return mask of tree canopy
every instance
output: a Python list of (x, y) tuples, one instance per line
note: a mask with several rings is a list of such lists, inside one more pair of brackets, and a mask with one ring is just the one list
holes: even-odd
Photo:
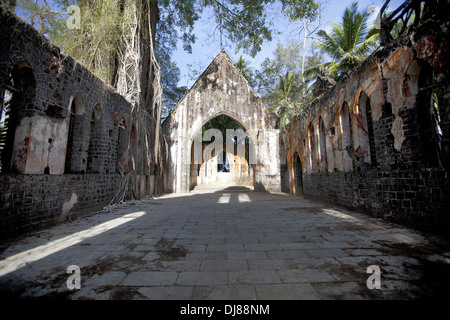
[[(159, 18), (155, 42), (156, 55), (161, 66), (164, 89), (164, 108), (169, 111), (183, 95), (186, 88), (178, 86), (180, 76), (178, 67), (172, 59), (172, 55), (180, 40), (185, 51), (192, 52), (192, 46), (197, 39), (194, 33), (194, 25), (200, 18), (205, 9), (209, 9), (213, 16), (214, 25), (212, 29), (219, 31), (221, 35), (235, 45), (237, 50), (254, 57), (261, 49), (264, 42), (272, 40), (273, 34), (278, 31), (271, 22), (271, 11), (267, 8), (275, 6), (291, 20), (307, 17), (313, 19), (317, 14), (318, 6), (315, 0), (157, 0), (149, 0), (158, 4)], [(88, 0), (17, 0), (15, 4), (17, 13), (60, 46), (68, 53), (78, 59), (97, 75), (113, 86), (117, 86), (119, 59), (125, 49), (124, 40), (129, 36), (124, 30), (128, 22), (124, 16), (124, 8), (129, 2), (125, 0), (94, 1)], [(71, 4), (76, 4), (81, 8), (82, 22), (80, 30), (68, 30), (65, 24), (69, 15), (65, 10)], [(147, 14), (142, 11), (145, 1), (135, 1), (142, 15)], [(245, 76), (250, 81), (251, 73), (244, 71)]]
[[(299, 114), (307, 103), (311, 101), (311, 89), (312, 75), (305, 77), (303, 71), (321, 63), (322, 59), (321, 53), (313, 50), (310, 52), (303, 53), (299, 50), (302, 46), (297, 42), (291, 42), (285, 46), (279, 42), (275, 51), (272, 58), (266, 58), (263, 62), (260, 69), (255, 72), (255, 88), (261, 96), (264, 102), (272, 113), (278, 120), (280, 128), (286, 126), (293, 117)], [(303, 54), (305, 55), (305, 63), (303, 63)]]
[[(273, 39), (273, 35), (280, 31), (272, 22), (281, 14), (291, 21), (313, 22), (319, 16), (320, 10), (319, 1), (313, 0), (158, 0), (142, 1), (118, 0), (99, 1), (83, 0), (18, 0), (16, 4), (16, 12), (21, 10), (21, 14), (41, 32), (51, 38), (68, 53), (81, 61), (97, 75), (113, 86), (119, 86), (119, 68), (124, 62), (122, 58), (128, 49), (126, 43), (130, 37), (128, 31), (134, 28), (126, 15), (131, 13), (124, 8), (131, 3), (138, 7), (133, 12), (141, 17), (131, 22), (142, 23), (146, 21), (144, 17), (152, 7), (144, 2), (157, 4), (158, 18), (156, 37), (154, 41), (155, 53), (161, 69), (161, 77), (163, 88), (162, 117), (165, 118), (188, 89), (179, 85), (180, 71), (172, 56), (180, 41), (185, 51), (189, 53), (197, 39), (194, 29), (195, 24), (207, 9), (214, 23), (210, 28), (235, 45), (236, 51), (253, 57), (261, 50), (264, 43)], [(252, 69), (242, 55), (236, 63), (241, 73), (260, 94), (265, 102), (275, 115), (281, 119), (281, 124), (288, 123), (288, 119), (299, 112), (310, 99), (309, 88), (312, 79), (305, 76), (305, 71), (321, 63), (321, 56), (317, 51), (307, 55), (305, 44), (294, 41), (284, 46), (279, 44), (273, 58), (267, 58), (258, 70)], [(319, 31), (318, 35), (321, 40), (320, 49), (333, 58), (333, 62), (327, 64), (337, 76), (344, 74), (360, 62), (371, 51), (376, 40), (376, 32), (368, 31), (366, 25), (368, 14), (358, 12), (356, 3), (345, 11), (341, 25), (333, 24), (332, 32)], [(72, 4), (78, 4), (82, 9), (82, 22), (80, 30), (68, 30), (65, 24), (68, 15), (64, 8)]]

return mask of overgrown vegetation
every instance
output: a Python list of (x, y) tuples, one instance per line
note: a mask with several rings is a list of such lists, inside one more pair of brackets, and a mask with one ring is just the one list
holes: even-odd
[(331, 57), (332, 61), (322, 65), (328, 68), (330, 72), (330, 76), (336, 79), (342, 78), (346, 76), (366, 59), (379, 45), (379, 29), (373, 28), (369, 30), (368, 19), (370, 15), (367, 9), (359, 12), (358, 5), (355, 1), (351, 6), (347, 7), (344, 13), (340, 24), (332, 23), (332, 29), (329, 33), (324, 30), (318, 31), (319, 41), (315, 42), (316, 46), (323, 52)]
[(304, 106), (311, 101), (311, 85), (313, 81), (312, 74), (306, 76), (304, 71), (318, 64), (322, 61), (322, 56), (320, 52), (312, 50), (309, 54), (301, 52), (301, 45), (297, 42), (293, 42), (285, 46), (279, 42), (273, 58), (266, 58), (262, 64), (261, 69), (255, 72), (255, 88), (260, 94), (264, 102), (272, 113), (278, 120), (280, 128), (286, 126), (296, 115), (300, 114)]
[[(186, 92), (187, 88), (179, 85), (180, 71), (172, 56), (180, 40), (185, 51), (192, 52), (192, 45), (198, 40), (193, 27), (204, 12), (210, 13), (214, 25), (211, 29), (211, 36), (219, 34), (222, 44), (223, 38), (234, 44), (236, 51), (253, 57), (259, 52), (266, 41), (271, 41), (277, 30), (273, 22), (281, 14), (297, 26), (296, 40), (286, 44), (279, 44), (273, 58), (267, 58), (256, 71), (242, 57), (236, 62), (238, 69), (261, 96), (273, 115), (278, 118), (280, 128), (286, 125), (313, 99), (311, 88), (318, 65), (328, 67), (331, 76), (337, 79), (344, 77), (362, 62), (379, 44), (379, 30), (368, 28), (367, 21), (369, 17), (367, 10), (360, 11), (355, 2), (345, 10), (340, 24), (333, 23), (331, 32), (319, 31), (322, 3), (318, 0), (123, 0), (93, 1), (89, 0), (19, 0), (10, 2), (16, 5), (16, 13), (32, 24), (42, 33), (51, 38), (69, 54), (73, 56), (135, 104), (135, 112), (145, 114), (136, 118), (161, 121), (153, 109), (158, 95), (164, 96), (159, 106), (163, 120)], [(80, 30), (68, 30), (65, 23), (69, 15), (64, 9), (73, 4), (81, 7), (82, 21)], [(318, 38), (312, 51), (308, 51), (307, 44), (314, 35)], [(148, 15), (158, 9), (158, 21), (150, 21)], [(162, 85), (155, 88), (153, 75), (160, 77)], [(156, 26), (157, 30), (154, 40), (149, 34)], [(399, 20), (395, 28), (402, 30), (403, 26)], [(411, 24), (414, 17), (410, 17), (403, 24)], [(142, 123), (143, 129), (151, 123)], [(151, 47), (156, 50), (149, 53)], [(331, 61), (324, 63), (328, 57)]]

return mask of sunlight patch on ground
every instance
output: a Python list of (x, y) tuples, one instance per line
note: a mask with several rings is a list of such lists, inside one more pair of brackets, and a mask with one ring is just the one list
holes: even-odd
[(68, 236), (54, 241), (52, 241), (40, 246), (17, 254), (0, 261), (0, 277), (17, 270), (33, 262), (37, 261), (55, 253), (77, 244), (85, 240), (99, 235), (126, 223), (134, 220), (146, 214), (146, 212), (135, 212), (124, 216), (101, 224), (80, 232)]
[(241, 193), (240, 195), (239, 193), (238, 199), (240, 203), (248, 203), (252, 202), (248, 194)]
[(359, 219), (343, 213), (339, 211), (330, 209), (323, 209), (322, 211), (326, 214), (333, 217), (341, 219), (346, 221), (353, 222), (359, 222)]
[(220, 198), (217, 203), (220, 204), (226, 204), (230, 203), (231, 194), (223, 194)]

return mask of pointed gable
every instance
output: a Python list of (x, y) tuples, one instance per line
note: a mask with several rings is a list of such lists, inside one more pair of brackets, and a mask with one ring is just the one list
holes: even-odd
[[(187, 99), (198, 92), (208, 90), (223, 91), (223, 93), (228, 95), (239, 92), (245, 96), (251, 96), (250, 99), (262, 101), (258, 94), (251, 87), (246, 79), (242, 75), (237, 68), (235, 64), (228, 54), (227, 54), (223, 48), (219, 53), (205, 70), (199, 77), (192, 87), (178, 103), (172, 112), (172, 115), (178, 109), (179, 105), (183, 103), (185, 99)], [(240, 90), (232, 90), (239, 86)]]

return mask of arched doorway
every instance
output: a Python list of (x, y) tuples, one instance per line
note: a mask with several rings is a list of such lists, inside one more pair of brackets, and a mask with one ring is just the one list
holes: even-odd
[(303, 173), (302, 164), (299, 156), (296, 152), (294, 155), (294, 175), (295, 183), (294, 188), (295, 186), (294, 193), (296, 195), (303, 195)]
[(222, 186), (253, 186), (254, 180), (254, 170), (251, 159), (253, 145), (252, 141), (243, 125), (232, 117), (222, 114), (206, 122), (201, 129), (196, 135), (192, 143), (191, 152), (190, 179), (190, 190), (199, 185)]

